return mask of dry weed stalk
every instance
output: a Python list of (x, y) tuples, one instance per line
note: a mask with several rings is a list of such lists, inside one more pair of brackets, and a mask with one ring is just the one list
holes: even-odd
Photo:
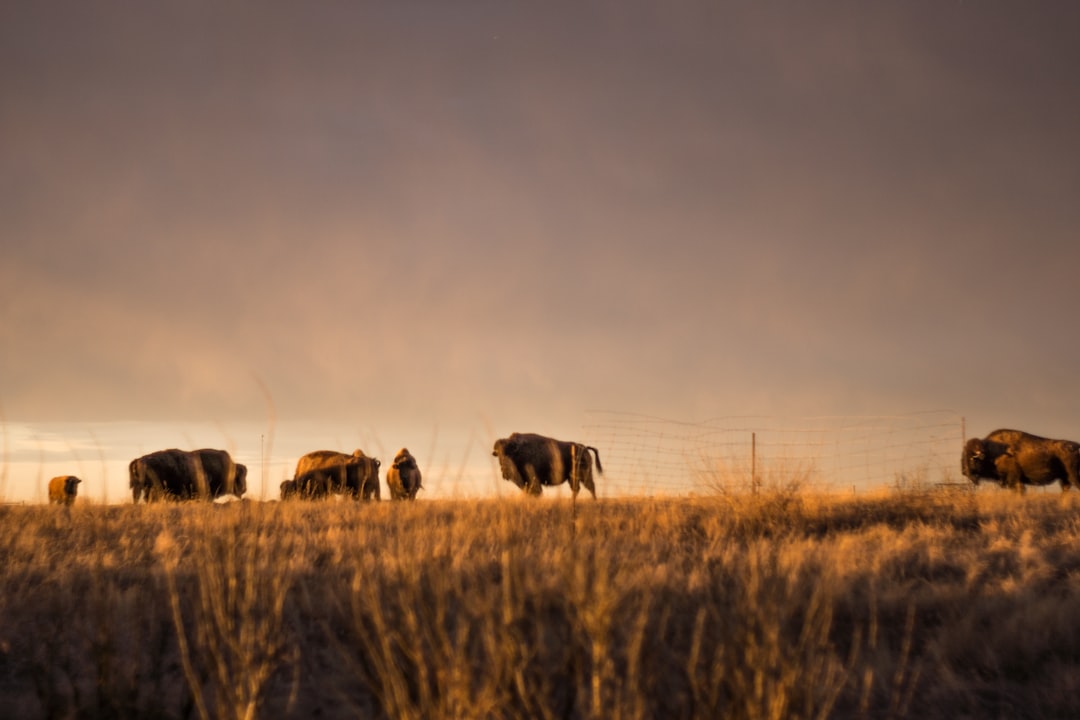
[[(273, 565), (274, 559), (288, 557), (293, 549), (289, 537), (264, 525), (243, 523), (243, 509), (208, 507), (198, 508), (197, 522), (189, 525), (186, 546), (182, 547), (170, 529), (159, 534), (155, 547), (164, 569), (183, 671), (200, 717), (232, 717), (238, 720), (252, 720), (257, 716), (264, 689), (272, 674), (294, 657), (287, 641), (287, 628), (284, 621), (284, 606), (291, 584), (291, 574)], [(213, 706), (207, 701), (205, 686), (211, 687)]]
[(262, 504), (95, 507), (0, 507), (0, 705), (20, 717), (325, 717), (630, 718), (1021, 717), (1071, 717), (1080, 713), (1075, 687), (1080, 655), (1080, 627), (1073, 620), (1080, 597), (1080, 524), (1074, 497), (941, 492), (925, 489), (861, 497), (759, 492), (689, 500), (613, 499), (573, 506), (569, 501)]

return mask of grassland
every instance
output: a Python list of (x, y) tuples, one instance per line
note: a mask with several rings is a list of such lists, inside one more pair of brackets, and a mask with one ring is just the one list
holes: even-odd
[(225, 506), (15, 506), (0, 508), (0, 717), (38, 717), (749, 718), (1059, 718), (1080, 716), (1080, 497), (916, 491), (842, 497), (785, 491), (691, 499), (582, 501), (576, 507), (554, 499), (465, 502), (269, 504), (237, 503)]

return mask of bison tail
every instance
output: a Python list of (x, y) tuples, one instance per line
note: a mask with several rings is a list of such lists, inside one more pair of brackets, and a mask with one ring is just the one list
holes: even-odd
[(597, 468), (598, 472), (602, 474), (603, 470), (599, 456), (598, 450), (594, 447), (590, 446), (586, 446), (587, 451), (591, 450), (594, 454)]

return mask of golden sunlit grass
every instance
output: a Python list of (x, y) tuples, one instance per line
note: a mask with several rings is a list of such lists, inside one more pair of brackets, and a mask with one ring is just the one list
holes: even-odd
[(207, 717), (580, 718), (1067, 717), (1080, 715), (1080, 498), (918, 490), (842, 497), (785, 488), (696, 499), (609, 499), (571, 503), (557, 500), (431, 501), (407, 504), (297, 503), (161, 506), (0, 507), (0, 708), (17, 717)]

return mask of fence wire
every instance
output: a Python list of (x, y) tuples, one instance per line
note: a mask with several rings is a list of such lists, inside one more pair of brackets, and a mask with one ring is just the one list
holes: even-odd
[(964, 418), (948, 410), (889, 416), (836, 416), (808, 417), (748, 416), (718, 418), (699, 422), (686, 422), (630, 413), (591, 410), (587, 415), (584, 432), (589, 444), (599, 448), (604, 467), (603, 484), (606, 495), (683, 494), (721, 490), (746, 490), (793, 485), (824, 490), (863, 490), (907, 484), (951, 484), (960, 481), (959, 460), (964, 438)]

